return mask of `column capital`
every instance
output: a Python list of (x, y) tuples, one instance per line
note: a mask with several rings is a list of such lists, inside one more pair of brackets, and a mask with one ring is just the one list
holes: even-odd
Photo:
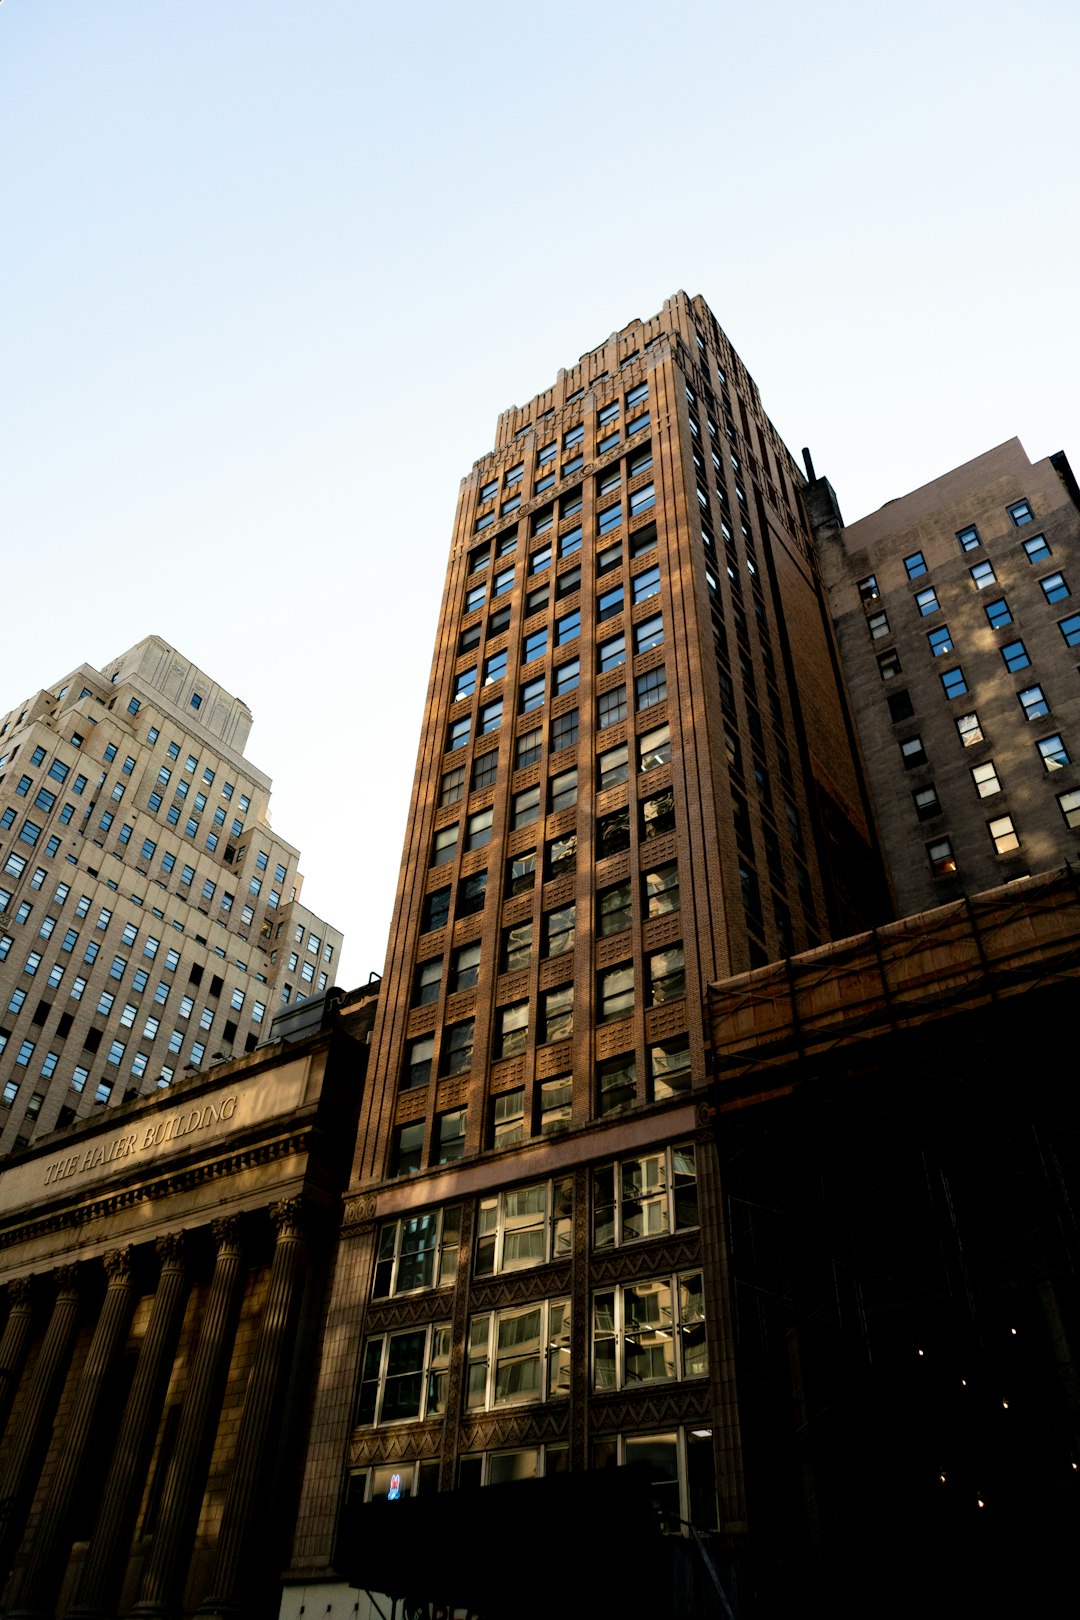
[(280, 1236), (298, 1236), (302, 1234), (307, 1224), (307, 1214), (302, 1197), (296, 1196), (278, 1202), (271, 1206), (269, 1213), (272, 1221)]
[(77, 1263), (65, 1263), (55, 1268), (51, 1274), (58, 1294), (73, 1293), (78, 1290), (78, 1273), (79, 1269)]
[(163, 1269), (181, 1267), (185, 1260), (185, 1234), (181, 1231), (166, 1234), (155, 1240), (155, 1250), (160, 1260)]
[(103, 1265), (110, 1282), (128, 1281), (132, 1272), (134, 1256), (134, 1247), (130, 1245), (125, 1245), (107, 1253), (103, 1257)]
[(217, 1250), (240, 1249), (240, 1222), (239, 1217), (233, 1215), (224, 1217), (218, 1217), (211, 1222), (211, 1230)]
[(10, 1308), (28, 1308), (32, 1301), (33, 1277), (28, 1276), (15, 1279), (7, 1284), (6, 1290)]

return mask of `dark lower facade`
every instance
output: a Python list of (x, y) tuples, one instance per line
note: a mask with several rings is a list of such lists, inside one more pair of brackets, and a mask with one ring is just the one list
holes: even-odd
[(1080, 1324), (1075, 1014), (1080, 958), (1078, 875), (1067, 871), (999, 889), (711, 990), (717, 1044), (720, 1172), (728, 1201), (735, 1345), (744, 1448), (753, 1612), (788, 1615), (808, 1603), (832, 1614), (1045, 1613), (1068, 1585), (1080, 1499)]

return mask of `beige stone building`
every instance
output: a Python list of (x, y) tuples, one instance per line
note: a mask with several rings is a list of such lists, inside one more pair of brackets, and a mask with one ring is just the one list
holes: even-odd
[(901, 915), (1028, 874), (1053, 869), (1075, 855), (1080, 843), (1080, 490), (1063, 453), (1032, 463), (1015, 438), (845, 527), (834, 494), (824, 478), (808, 485), (807, 496), (821, 566)]
[(157, 636), (150, 636), (99, 671), (83, 665), (0, 718), (0, 1151), (21, 1148), (40, 1135), (257, 1046), (279, 1007), (321, 992), (334, 983), (343, 935), (303, 908), (297, 849), (271, 828), (269, 779), (243, 755), (252, 721), (250, 710)]
[[(333, 1298), (284, 1615), (347, 1611), (380, 1576), (363, 1557), (380, 1533), (343, 1527), (388, 1497), (413, 1510), (434, 1492), (567, 1477), (639, 1461), (652, 1474), (657, 1510), (671, 1529), (694, 1527), (712, 1544), (697, 1576), (731, 1581), (746, 1534), (745, 1484), (734, 1381), (724, 1205), (710, 1123), (705, 984), (853, 929), (888, 909), (794, 463), (762, 408), (755, 385), (703, 301), (678, 293), (656, 315), (615, 332), (526, 405), (502, 413), (495, 442), (462, 483)], [(453, 1574), (431, 1567), (422, 1537), (406, 1571), (414, 1594), (450, 1602)]]
[(4, 1614), (44, 1620), (46, 1616), (267, 1616), (277, 1611), (293, 1526), (309, 1413), (308, 1394), (338, 1234), (377, 990), (369, 988), (344, 997), (334, 991), (278, 1023), (294, 1025), (289, 1037), (35, 1141), (0, 1171), (0, 1576)]

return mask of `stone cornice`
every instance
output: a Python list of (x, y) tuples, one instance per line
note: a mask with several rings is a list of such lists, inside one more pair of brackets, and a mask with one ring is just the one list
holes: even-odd
[[(105, 1195), (56, 1209), (37, 1219), (14, 1221), (0, 1229), (0, 1251), (53, 1233), (87, 1226), (97, 1220), (117, 1215), (143, 1204), (161, 1201), (253, 1169), (261, 1168), (298, 1154), (308, 1155), (310, 1128), (262, 1142), (123, 1187), (117, 1187)], [(266, 1188), (266, 1204), (276, 1200), (278, 1188)], [(212, 1218), (217, 1206), (207, 1208), (207, 1223)]]

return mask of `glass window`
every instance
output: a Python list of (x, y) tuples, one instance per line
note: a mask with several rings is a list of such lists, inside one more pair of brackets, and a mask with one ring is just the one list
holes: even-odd
[(570, 1300), (556, 1299), (474, 1315), (469, 1322), (466, 1410), (488, 1410), (510, 1405), (541, 1402), (570, 1396)]
[(549, 879), (566, 875), (576, 869), (577, 841), (575, 832), (550, 840), (545, 847), (546, 875)]
[(464, 792), (465, 766), (458, 766), (443, 774), (440, 789), (439, 806), (444, 807), (460, 799)]
[(886, 611), (881, 611), (868, 616), (867, 624), (872, 639), (880, 639), (886, 637), (890, 632), (890, 626)]
[(478, 940), (472, 940), (467, 944), (460, 944), (453, 955), (450, 967), (450, 995), (454, 995), (459, 990), (471, 990), (479, 981), (479, 956), (481, 945)]
[(576, 907), (572, 904), (545, 913), (543, 919), (544, 943), (544, 953), (547, 958), (555, 957), (572, 951), (575, 943), (576, 915)]
[(621, 566), (622, 562), (622, 545), (620, 540), (604, 549), (598, 553), (596, 563), (596, 571), (599, 576)]
[(547, 644), (547, 631), (545, 627), (532, 632), (525, 638), (523, 646), (523, 662), (527, 664), (540, 657), (545, 655)]
[(1012, 623), (1012, 616), (1006, 600), (1002, 598), (986, 606), (984, 611), (991, 627), (996, 629), (1004, 627)]
[(675, 830), (674, 796), (669, 788), (664, 792), (643, 801), (640, 807), (642, 830), (642, 837), (648, 841), (662, 836)]
[(573, 1014), (574, 988), (572, 983), (559, 986), (544, 992), (542, 997), (543, 1039), (544, 1043), (552, 1043), (570, 1038), (573, 1032)]
[(554, 753), (577, 744), (578, 739), (579, 719), (579, 711), (575, 709), (554, 718), (552, 722), (551, 741)]
[(912, 795), (917, 816), (921, 820), (929, 819), (942, 811), (935, 788), (932, 785), (916, 791)]
[(871, 574), (856, 582), (861, 602), (871, 602), (877, 600), (880, 594), (875, 574)]
[(545, 697), (545, 677), (542, 675), (523, 684), (520, 689), (520, 697), (519, 712), (530, 712), (543, 705)]
[(598, 789), (602, 791), (628, 780), (628, 745), (624, 743), (601, 754), (598, 760)]
[(668, 862), (644, 873), (645, 912), (648, 918), (659, 917), (680, 909), (680, 894), (677, 862)]
[(529, 1004), (526, 1000), (498, 1009), (498, 1056), (505, 1058), (526, 1050), (528, 1043)]
[(1037, 685), (1021, 690), (1017, 695), (1025, 716), (1029, 720), (1041, 717), (1049, 712), (1049, 705), (1040, 686)]
[(422, 932), (429, 932), (443, 927), (448, 919), (450, 899), (450, 887), (445, 887), (428, 894), (425, 898), (422, 916)]
[(632, 911), (631, 884), (628, 878), (618, 883), (600, 891), (597, 898), (598, 920), (598, 932), (602, 938), (619, 933), (630, 927)]
[(927, 758), (921, 737), (915, 737), (901, 742), (900, 749), (905, 768), (911, 768), (916, 765), (925, 763)]
[(539, 760), (541, 756), (543, 736), (541, 729), (538, 728), (520, 733), (516, 739), (515, 750), (515, 767), (520, 769)]
[(1080, 645), (1080, 614), (1074, 614), (1059, 622), (1059, 628), (1067, 645), (1072, 646)]
[(486, 871), (464, 878), (458, 886), (457, 915), (463, 917), (475, 914), (483, 910), (486, 900), (486, 889), (487, 875)]
[(558, 647), (580, 636), (580, 609), (576, 609), (556, 621), (555, 625), (554, 646)]
[(484, 662), (483, 681), (485, 687), (504, 677), (506, 673), (508, 653), (505, 648), (489, 656)]
[(1053, 603), (1068, 597), (1071, 593), (1066, 581), (1062, 573), (1056, 572), (1040, 580), (1040, 585), (1048, 602)]
[(503, 701), (501, 697), (480, 707), (478, 717), (478, 736), (488, 735), (502, 724)]
[(503, 971), (514, 972), (526, 969), (532, 960), (533, 925), (530, 919), (509, 926), (503, 930), (502, 949), (502, 963)]
[(620, 634), (600, 644), (598, 650), (598, 668), (601, 673), (625, 663), (626, 653), (625, 635)]
[(661, 613), (640, 622), (634, 626), (634, 649), (636, 654), (641, 654), (663, 643), (664, 639), (663, 618)]
[(877, 660), (880, 678), (884, 681), (888, 680), (901, 673), (902, 667), (899, 655), (894, 649), (879, 656)]
[(526, 1269), (569, 1256), (571, 1248), (572, 1180), (568, 1177), (506, 1190), (480, 1199), (477, 1215), (475, 1276), (489, 1276)]
[(1051, 549), (1048, 545), (1044, 536), (1040, 534), (1029, 538), (1023, 542), (1023, 548), (1030, 563), (1040, 562), (1051, 555)]
[(491, 1146), (497, 1149), (504, 1148), (522, 1140), (525, 1135), (525, 1122), (524, 1087), (517, 1087), (510, 1091), (502, 1093), (492, 1099), (491, 1120)]
[(1056, 734), (1040, 740), (1037, 745), (1039, 753), (1048, 772), (1055, 770), (1069, 764), (1070, 760), (1061, 736)]
[(580, 680), (580, 658), (574, 658), (564, 662), (557, 667), (553, 674), (553, 694), (557, 696), (577, 688)]
[(461, 1108), (436, 1116), (436, 1163), (442, 1164), (456, 1161), (464, 1156), (466, 1129), (466, 1110)]
[(506, 890), (508, 897), (530, 891), (534, 887), (538, 852), (534, 849), (522, 852), (507, 861)]
[(438, 999), (442, 976), (442, 959), (434, 959), (418, 965), (415, 973), (413, 999), (414, 1006), (435, 1003)]
[(944, 672), (941, 676), (941, 681), (946, 697), (952, 699), (964, 694), (968, 691), (962, 668), (958, 667)]
[(629, 510), (631, 518), (655, 506), (655, 485), (651, 481), (629, 494)]
[(458, 824), (456, 823), (436, 831), (433, 847), (432, 866), (437, 866), (451, 862), (455, 857), (458, 838)]
[(550, 787), (550, 808), (552, 813), (570, 808), (577, 803), (578, 776), (576, 768), (551, 778)]
[(623, 1285), (593, 1295), (593, 1388), (599, 1391), (629, 1388), (707, 1375), (708, 1367), (703, 1285), (701, 1273), (687, 1273), (674, 1277)]
[(1024, 499), (1008, 506), (1007, 511), (1015, 526), (1022, 526), (1033, 521), (1033, 513), (1029, 503)]
[(632, 962), (602, 971), (598, 976), (597, 989), (597, 1016), (600, 1023), (629, 1016), (634, 1007), (634, 970)]
[(628, 849), (630, 844), (629, 807), (624, 807), (599, 819), (597, 826), (597, 856), (601, 859)]
[(625, 719), (627, 712), (627, 694), (625, 685), (620, 685), (599, 696), (597, 702), (597, 719), (598, 729), (608, 728)]
[(653, 953), (648, 959), (649, 990), (653, 1006), (684, 998), (685, 994), (685, 963), (683, 946), (680, 942)]
[(957, 718), (955, 723), (960, 740), (963, 746), (970, 746), (984, 741), (984, 735), (978, 717), (976, 713), (971, 713)]
[(448, 1286), (455, 1281), (460, 1241), (461, 1207), (453, 1207), (405, 1217), (383, 1225), (380, 1230), (372, 1291), (374, 1299), (388, 1298), (425, 1289)]
[(973, 567), (970, 571), (972, 579), (978, 589), (984, 589), (997, 582), (992, 564), (988, 561), (983, 561)]
[(1007, 644), (1001, 648), (1001, 656), (1007, 668), (1011, 671), (1016, 671), (1027, 667), (1031, 664), (1023, 640), (1017, 640)]
[(472, 1064), (474, 1033), (474, 1023), (471, 1019), (450, 1026), (445, 1030), (442, 1048), (442, 1066), (444, 1074), (449, 1075), (467, 1072)]
[[(369, 1338), (365, 1344), (356, 1417), (357, 1426), (362, 1427), (435, 1416), (445, 1411), (447, 1381), (452, 1331), (448, 1322)], [(401, 1130), (414, 1132), (423, 1127), (409, 1126)]]
[(666, 668), (662, 665), (635, 677), (635, 692), (636, 706), (639, 711), (658, 704), (666, 698)]
[(698, 1225), (698, 1180), (696, 1176), (695, 1150), (689, 1142), (600, 1167), (593, 1174), (593, 1249), (606, 1249), (682, 1231), (690, 1231)]
[(956, 537), (962, 551), (970, 551), (976, 549), (980, 544), (980, 539), (976, 526), (972, 525), (956, 532)]
[(539, 784), (513, 795), (512, 803), (511, 824), (514, 829), (537, 821), (539, 815), (540, 795)]
[(498, 754), (497, 750), (492, 749), (487, 752), (478, 756), (474, 761), (471, 782), (471, 790), (477, 792), (493, 785), (498, 778)]
[(424, 1125), (422, 1121), (399, 1126), (394, 1134), (391, 1167), (391, 1174), (398, 1176), (416, 1174), (422, 1167)]
[(1001, 784), (996, 772), (994, 762), (991, 760), (971, 768), (971, 775), (978, 795), (984, 798), (993, 795), (1001, 790)]
[(1003, 816), (987, 823), (988, 831), (998, 854), (1008, 853), (1020, 847), (1020, 842), (1011, 816)]
[(636, 1062), (633, 1053), (624, 1053), (597, 1063), (597, 1109), (599, 1116), (604, 1117), (619, 1113), (635, 1105), (637, 1100)]
[(603, 622), (618, 615), (623, 610), (623, 590), (621, 584), (601, 594), (597, 600), (597, 622)]
[(932, 875), (938, 877), (950, 876), (957, 872), (957, 864), (952, 850), (951, 841), (947, 838), (943, 838), (926, 846)]
[(904, 566), (909, 580), (913, 580), (926, 574), (927, 568), (922, 551), (916, 551), (903, 559)]
[(659, 593), (660, 587), (660, 572), (658, 564), (634, 576), (631, 582), (633, 602), (636, 604)]
[(670, 727), (667, 723), (641, 735), (638, 740), (638, 767), (640, 771), (649, 771), (669, 761), (671, 757)]
[(1067, 826), (1075, 830), (1080, 830), (1080, 789), (1074, 789), (1059, 795), (1057, 801)]
[(939, 605), (935, 590), (931, 586), (916, 593), (915, 600), (920, 616), (927, 616), (939, 610)]

